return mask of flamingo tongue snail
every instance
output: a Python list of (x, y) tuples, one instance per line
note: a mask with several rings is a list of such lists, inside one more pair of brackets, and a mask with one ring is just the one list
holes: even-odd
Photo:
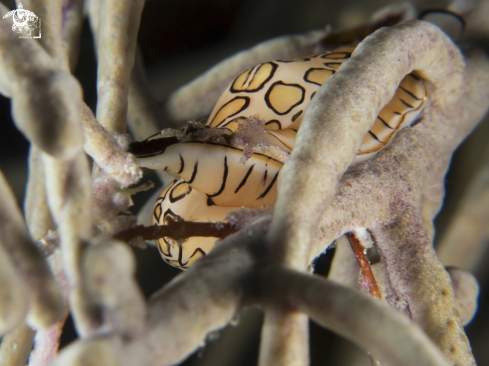
[[(274, 205), (277, 195), (277, 177), (284, 162), (268, 152), (248, 152), (227, 142), (226, 137), (238, 131), (251, 120), (260, 122), (262, 130), (260, 139), (270, 145), (287, 152), (293, 149), (296, 135), (307, 107), (321, 85), (340, 68), (342, 64), (349, 59), (355, 47), (341, 47), (329, 52), (297, 59), (277, 60), (260, 64), (240, 74), (222, 94), (207, 122), (208, 129), (220, 129), (224, 137), (218, 141), (175, 140), (166, 146), (143, 153), (134, 152), (143, 167), (164, 170), (178, 177), (161, 192), (154, 209), (153, 224), (164, 225), (169, 217), (202, 222), (217, 222), (225, 220), (227, 213), (242, 207), (256, 208)], [(375, 122), (363, 141), (355, 161), (361, 161), (372, 156), (389, 143), (399, 130), (411, 124), (418, 116), (426, 102), (427, 92), (423, 81), (409, 73), (401, 82), (393, 98), (380, 112)], [(164, 260), (171, 265), (183, 269), (187, 268), (197, 259), (205, 255), (215, 246), (216, 238), (192, 237), (182, 242), (165, 237), (155, 241)], [(162, 135), (157, 134), (138, 144), (158, 145)]]

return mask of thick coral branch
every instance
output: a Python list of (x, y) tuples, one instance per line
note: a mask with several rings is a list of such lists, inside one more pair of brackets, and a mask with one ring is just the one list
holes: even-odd
[(405, 203), (406, 209), (402, 216), (395, 222), (390, 225), (379, 228), (372, 228), (372, 233), (382, 256), (386, 271), (396, 295), (389, 302), (407, 315), (424, 330), (427, 335), (437, 344), (453, 364), (468, 365), (476, 365), (467, 339), (464, 332), (455, 303), (454, 292), (450, 278), (437, 257), (421, 218), (414, 208)]
[[(123, 341), (116, 335), (91, 341), (77, 341), (65, 349), (53, 365), (77, 364), (82, 365), (106, 363), (99, 355), (112, 359), (119, 365), (149, 365), (157, 362), (162, 365), (175, 364), (199, 346), (208, 331), (224, 326), (243, 305), (261, 303), (265, 308), (276, 309), (277, 313), (300, 311), (306, 313), (321, 324), (351, 339), (363, 347), (370, 350), (383, 361), (398, 365), (447, 365), (443, 355), (424, 334), (405, 317), (381, 302), (357, 291), (311, 276), (281, 269), (268, 264), (273, 253), (263, 240), (270, 219), (263, 220), (229, 237), (203, 260), (196, 262), (192, 267), (153, 296), (149, 303), (149, 313), (146, 322), (148, 328), (143, 337), (128, 342)], [(292, 329), (290, 324), (282, 324), (280, 332), (285, 328)], [(280, 356), (287, 353), (279, 349)], [(187, 331), (179, 332), (182, 328)]]
[(181, 220), (175, 221), (170, 218), (168, 225), (157, 225), (146, 227), (141, 225), (118, 233), (113, 238), (127, 242), (139, 236), (146, 240), (155, 240), (166, 236), (177, 240), (184, 239), (194, 236), (224, 238), (238, 230), (228, 223), (216, 223), (194, 222)]
[(348, 62), (320, 88), (305, 113), (293, 152), (281, 172), (278, 189), (279, 193), (269, 239), (284, 246), (280, 248), (286, 264), (299, 268), (306, 267), (310, 242), (321, 217), (334, 196), (339, 180), (355, 157), (365, 135), (373, 123), (380, 109), (390, 100), (403, 77), (415, 69), (426, 79), (433, 83), (436, 89), (430, 94), (433, 102), (446, 106), (460, 96), (464, 66), (461, 54), (452, 42), (436, 27), (428, 23), (415, 21), (388, 28), (382, 28), (367, 38), (357, 48)]
[[(148, 305), (148, 315), (146, 319), (147, 331), (143, 337), (122, 345), (116, 335), (104, 341), (93, 342), (87, 341), (78, 341), (66, 348), (52, 366), (71, 364), (78, 361), (80, 365), (102, 364), (96, 355), (90, 356), (93, 347), (100, 347), (104, 353), (117, 360), (119, 365), (149, 365), (157, 363), (163, 365), (176, 364), (197, 348), (205, 338), (208, 331), (224, 327), (241, 308), (244, 292), (242, 281), (251, 274), (255, 273), (252, 269), (255, 263), (254, 255), (261, 255), (260, 239), (264, 234), (269, 221), (267, 220), (227, 238), (224, 243), (211, 252), (205, 261), (199, 261), (186, 272), (178, 277), (152, 296)], [(246, 282), (255, 286), (258, 282)]]
[[(364, 137), (381, 108), (389, 101), (402, 78), (414, 70), (432, 83), (431, 96), (433, 105), (439, 108), (447, 108), (460, 97), (464, 65), (461, 55), (451, 41), (434, 26), (423, 22), (410, 22), (385, 30), (379, 30), (359, 45), (349, 61), (344, 64), (337, 74), (324, 84), (307, 110), (291, 157), (282, 170), (279, 182), (279, 195), (268, 240), (276, 249), (283, 264), (303, 271), (310, 261), (311, 240), (322, 215), (331, 202), (341, 177), (353, 160)], [(446, 77), (442, 69), (451, 69), (450, 79)], [(467, 343), (462, 341), (462, 354), (467, 350)], [(365, 227), (365, 221), (351, 227)], [(448, 303), (448, 308), (453, 308), (453, 301)], [(384, 73), (385, 68), (389, 68), (392, 72)], [(448, 354), (449, 350), (444, 346), (444, 351)], [(324, 243), (330, 243), (334, 237)], [(459, 328), (454, 333), (461, 333)], [(335, 233), (341, 235), (345, 231)]]

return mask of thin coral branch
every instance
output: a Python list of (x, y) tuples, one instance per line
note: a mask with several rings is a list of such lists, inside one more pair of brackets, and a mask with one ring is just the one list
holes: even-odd
[(366, 286), (370, 294), (374, 297), (379, 299), (382, 297), (374, 275), (368, 259), (366, 255), (366, 251), (359, 241), (353, 233), (349, 233), (345, 235), (348, 239), (355, 256), (364, 280), (366, 281)]
[(338, 282), (348, 287), (354, 288), (358, 288), (358, 277), (359, 279), (358, 263), (349, 243), (346, 237), (343, 236), (335, 241), (336, 245), (336, 249), (328, 276), (328, 279), (334, 281)]
[(60, 251), (56, 247), (47, 259), (52, 270), (62, 290), (65, 304), (64, 314), (60, 320), (48, 328), (39, 330), (36, 333), (34, 339), (34, 345), (28, 361), (28, 366), (47, 366), (57, 355), (61, 339), (61, 334), (63, 330), (64, 324), (69, 314), (69, 308), (68, 303), (70, 292), (68, 280), (64, 270)]
[[(90, 180), (88, 162), (84, 154), (67, 161), (59, 161), (44, 153), (43, 160), (45, 171), (48, 203), (58, 228), (59, 237), (62, 250), (62, 260), (70, 286), (72, 298), (79, 297), (89, 301), (88, 297), (84, 295), (83, 281), (79, 264), (81, 251), (85, 241), (90, 237), (92, 220), (91, 213), (91, 199)], [(91, 314), (85, 306), (76, 307), (76, 301), (73, 308), (75, 317), (92, 319)]]
[(75, 70), (78, 59), (80, 45), (79, 44), (83, 23), (84, 16), (83, 13), (83, 0), (63, 0), (62, 9), (62, 35), (63, 43), (66, 48), (66, 53), (68, 57), (70, 69), (72, 72)]
[(23, 323), (28, 311), (29, 301), (28, 294), (28, 290), (18, 274), (14, 265), (10, 259), (7, 251), (0, 245), (0, 283), (1, 287), (0, 310), (0, 334), (5, 334), (13, 330)]
[[(20, 279), (5, 283), (2, 287), (2, 315), (7, 317), (1, 321), (14, 326), (17, 324), (11, 324), (10, 318), (16, 320), (26, 309), (28, 304), (27, 323), (36, 328), (46, 328), (60, 318), (63, 310), (63, 304), (60, 290), (56, 283), (52, 274), (42, 256), (29, 236), (14, 196), (1, 173), (0, 174), (0, 216), (0, 245), (3, 263), (1, 267), (2, 272), (8, 271), (10, 273), (2, 273), (2, 278), (9, 277), (18, 277)], [(4, 333), (6, 329), (3, 326), (0, 332)]]
[[(126, 341), (140, 338), (144, 332), (146, 311), (144, 298), (134, 278), (135, 266), (135, 260), (130, 249), (126, 245), (114, 240), (95, 241), (86, 249), (81, 257), (81, 269), (85, 276), (86, 293), (92, 307), (91, 311), (97, 314), (101, 323), (92, 329), (85, 329), (85, 336), (91, 336), (101, 333), (109, 333), (120, 334)], [(81, 326), (87, 326), (86, 322)], [(117, 261), (112, 260), (116, 257)]]
[(101, 2), (99, 17), (103, 16), (104, 20), (96, 25), (98, 62), (97, 81), (97, 119), (110, 133), (126, 133), (127, 106), (130, 75), (134, 64), (137, 33), (139, 26), (140, 16), (145, 2), (141, 0), (135, 1), (105, 0)]
[(24, 203), (24, 213), (26, 221), (30, 234), (35, 240), (39, 240), (46, 236), (49, 230), (55, 230), (55, 225), (47, 203), (45, 182), (44, 169), (41, 156), (42, 152), (34, 145), (31, 145), (29, 155), (29, 174), (27, 183), (26, 196)]
[(137, 164), (135, 159), (132, 155), (127, 153), (128, 140), (127, 136), (119, 136), (118, 140), (103, 128), (96, 119), (89, 107), (84, 104), (81, 108), (81, 114), (84, 131), (85, 141), (84, 148), (87, 154), (91, 156), (100, 168), (116, 180), (122, 186), (127, 186), (135, 182), (141, 178), (142, 174), (141, 170)]
[(142, 225), (137, 226), (133, 228), (122, 231), (114, 235), (114, 239), (122, 240), (127, 242), (139, 236), (146, 240), (155, 240), (166, 236), (177, 240), (184, 239), (194, 236), (224, 238), (238, 230), (230, 224), (225, 222), (221, 223), (192, 222), (182, 220), (176, 221), (170, 218), (167, 225), (156, 225), (147, 227)]
[[(81, 255), (84, 247), (92, 233), (92, 196), (88, 162), (82, 150), (83, 137), (81, 120), (79, 111), (82, 105), (79, 85), (72, 76), (67, 73), (66, 58), (61, 42), (61, 3), (58, 8), (52, 13), (60, 18), (53, 21), (50, 31), (54, 34), (58, 30), (57, 40), (53, 39), (39, 45), (30, 39), (12, 46), (13, 58), (3, 58), (2, 72), (8, 72), (7, 77), (2, 75), (3, 92), (13, 97), (13, 109), (15, 121), (35, 146), (44, 152), (40, 154), (44, 168), (47, 201), (51, 212), (58, 227), (63, 263), (70, 289), (70, 300), (79, 331), (83, 335), (93, 333), (104, 325), (104, 321), (97, 318), (98, 314), (92, 310), (98, 306), (105, 309), (89, 291), (81, 264)], [(122, 156), (124, 161), (119, 163), (116, 177), (128, 184), (139, 178), (140, 171), (130, 156), (111, 146), (109, 151), (113, 151), (116, 158)], [(36, 220), (45, 220), (46, 214), (30, 220), (37, 235), (48, 228), (48, 224)], [(7, 47), (14, 41), (10, 31), (4, 31), (0, 40), (0, 46)], [(45, 284), (33, 291), (34, 295), (39, 291), (48, 296), (53, 288)], [(107, 142), (102, 133), (102, 138), (89, 140), (95, 152), (97, 143)], [(60, 308), (52, 305), (50, 311), (41, 312), (46, 319)], [(33, 313), (38, 317), (38, 306), (36, 302), (29, 314)], [(31, 201), (34, 206), (42, 204), (42, 195), (37, 202)], [(28, 322), (39, 321), (34, 317), (29, 315)], [(37, 88), (46, 89), (46, 93), (39, 93)], [(38, 274), (35, 279), (42, 281), (44, 277)], [(109, 185), (114, 185), (113, 180), (107, 179)], [(34, 187), (32, 194), (40, 190)], [(49, 319), (50, 324), (57, 319)], [(122, 305), (131, 302), (126, 300)], [(43, 47), (52, 55), (47, 54)]]
[(281, 310), (265, 307), (265, 317), (261, 334), (259, 360), (258, 366), (266, 366), (271, 364), (285, 366), (305, 366), (309, 365), (309, 347), (308, 316), (281, 309)]
[(162, 153), (170, 146), (179, 142), (181, 140), (176, 136), (170, 136), (168, 137), (164, 137), (152, 140), (138, 141), (132, 142), (129, 146), (129, 151), (139, 157), (149, 156), (155, 154)]
[(42, 23), (42, 34), (44, 37), (39, 38), (39, 42), (46, 51), (53, 59), (57, 64), (57, 66), (65, 71), (69, 71), (68, 59), (62, 40), (62, 24), (63, 20), (62, 11), (62, 6), (63, 0), (42, 0), (40, 1), (24, 0), (24, 6), (34, 12), (41, 20), (46, 19), (50, 21)]

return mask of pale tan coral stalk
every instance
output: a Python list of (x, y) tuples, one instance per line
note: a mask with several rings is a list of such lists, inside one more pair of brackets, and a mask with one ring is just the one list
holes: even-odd
[(42, 152), (34, 145), (31, 145), (29, 153), (29, 174), (27, 183), (26, 196), (24, 203), (24, 213), (28, 229), (31, 235), (35, 240), (39, 240), (46, 236), (49, 230), (55, 230), (55, 225), (47, 204), (46, 193), (44, 169), (41, 156)]
[(62, 9), (62, 34), (63, 44), (66, 48), (66, 54), (68, 55), (68, 59), (71, 71), (74, 72), (78, 60), (80, 43), (80, 38), (84, 19), (83, 8), (84, 0), (63, 0)]
[[(63, 310), (63, 303), (60, 290), (51, 272), (39, 251), (31, 240), (14, 196), (2, 173), (0, 173), (0, 226), (0, 239), (1, 255), (3, 264), (0, 269), (3, 284), (0, 288), (2, 292), (2, 328), (0, 332), (5, 333), (9, 328), (18, 326), (18, 320), (22, 321), (22, 316), (27, 312), (27, 323), (31, 326), (37, 328), (46, 328), (61, 317)], [(10, 281), (4, 282), (9, 277)]]
[(42, 33), (39, 42), (47, 52), (52, 57), (54, 61), (58, 63), (58, 67), (66, 71), (69, 71), (69, 67), (67, 55), (62, 40), (62, 31), (64, 14), (63, 13), (63, 0), (40, 0), (35, 1), (31, 0), (24, 0), (24, 7), (35, 13), (41, 20)]
[(126, 153), (128, 143), (127, 139), (119, 138), (119, 141), (99, 124), (89, 107), (83, 103), (80, 109), (80, 113), (84, 129), (85, 141), (84, 148), (86, 153), (90, 155), (98, 165), (102, 169), (119, 183), (119, 186), (127, 186), (138, 180), (143, 175), (133, 155)]
[(134, 1), (128, 0), (105, 0), (101, 2), (99, 17), (103, 16), (105, 21), (99, 22), (96, 28), (98, 61), (97, 84), (97, 119), (108, 132), (126, 133), (127, 106), (130, 76), (134, 63), (137, 31), (139, 27), (140, 16), (145, 2), (141, 0)]
[(302, 365), (306, 366), (310, 363), (309, 356), (309, 336), (308, 325), (309, 319), (307, 315), (303, 314), (294, 314), (287, 310), (279, 309), (271, 307), (264, 307), (265, 317), (262, 329), (260, 341), (259, 366), (265, 366), (271, 364), (285, 366), (297, 366)]
[(11, 366), (26, 365), (33, 345), (34, 331), (26, 325), (21, 325), (20, 327), (2, 338), (2, 342), (0, 346), (0, 366)]

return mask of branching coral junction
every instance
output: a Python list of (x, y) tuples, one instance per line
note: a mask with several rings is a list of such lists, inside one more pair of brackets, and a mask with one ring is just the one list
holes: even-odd
[[(118, 232), (136, 225), (134, 216), (124, 215), (130, 202), (123, 188), (137, 182), (142, 174), (133, 156), (126, 152), (125, 117), (129, 103), (129, 126), (150, 130), (161, 111), (140, 96), (145, 93), (135, 41), (143, 2), (108, 1), (86, 3), (99, 54), (97, 119), (81, 99), (80, 86), (69, 70), (77, 55), (76, 35), (83, 19), (81, 2), (28, 2), (23, 5), (47, 21), (42, 40), (26, 39), (21, 44), (6, 22), (1, 23), (0, 47), (5, 51), (0, 59), (0, 92), (12, 98), (15, 123), (32, 143), (26, 205), (26, 225), (5, 180), (1, 178), (0, 225), (0, 333), (6, 334), (0, 350), (0, 361), (7, 365), (25, 364), (35, 335), (24, 323), (37, 332), (29, 365), (168, 365), (178, 363), (199, 347), (208, 332), (225, 326), (245, 306), (259, 306), (264, 310), (259, 365), (308, 365), (307, 317), (359, 345), (381, 363), (396, 365), (475, 365), (462, 325), (473, 315), (477, 287), (468, 273), (445, 269), (433, 249), (433, 218), (440, 209), (444, 192), (443, 182), (453, 151), (482, 118), (489, 104), (489, 61), (483, 53), (469, 46), (470, 35), (485, 33), (469, 27), (463, 51), (438, 28), (428, 22), (408, 20), (414, 13), (409, 5), (388, 8), (380, 15), (402, 23), (378, 30), (361, 42), (348, 62), (317, 93), (304, 115), (294, 149), (280, 174), (276, 208), (256, 215), (244, 210), (229, 216), (230, 223), (243, 229), (225, 239), (210, 254), (154, 294), (146, 304), (134, 278), (135, 260), (125, 244), (109, 238)], [(209, 111), (223, 88), (241, 71), (262, 61), (299, 57), (322, 51), (328, 32), (314, 32), (303, 36), (281, 37), (234, 56), (176, 92), (166, 102), (165, 113), (177, 120), (189, 112), (180, 106), (189, 105), (193, 111)], [(382, 107), (391, 99), (402, 78), (413, 71), (427, 82), (429, 98), (420, 121), (402, 132), (374, 158), (350, 167), (363, 138)], [(374, 244), (382, 259), (373, 269), (383, 300), (360, 292), (355, 284), (358, 268), (351, 265), (351, 254), (339, 240), (329, 280), (307, 274), (310, 264), (338, 238), (352, 231), (366, 249)], [(67, 309), (71, 311), (80, 339), (56, 354), (56, 344)], [(456, 3), (453, 7), (478, 25), (486, 1), (463, 7)], [(93, 158), (92, 177), (84, 151)], [(45, 243), (59, 244), (59, 248), (45, 250)], [(62, 39), (72, 42), (64, 50)], [(52, 253), (45, 262), (42, 252)], [(134, 62), (137, 70), (129, 77)], [(1, 6), (2, 17), (9, 10)]]

